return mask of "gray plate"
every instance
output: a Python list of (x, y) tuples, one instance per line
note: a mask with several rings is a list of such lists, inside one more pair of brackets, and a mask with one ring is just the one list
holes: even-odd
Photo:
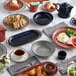
[(42, 57), (46, 57), (50, 56), (55, 52), (55, 48), (53, 44), (51, 43), (53, 42), (43, 41), (39, 41), (37, 42), (32, 45), (32, 50), (35, 55)]
[(2, 44), (0, 44), (0, 56), (4, 54), (7, 54), (7, 51), (6, 47)]
[[(29, 24), (29, 18), (26, 16), (22, 14), (11, 14), (13, 15), (8, 15), (8, 17), (19, 15), (21, 15), (21, 17), (22, 17), (28, 22), (22, 26), (24, 27), (19, 28), (21, 29), (25, 27)], [(15, 30), (20, 30), (18, 29), (14, 29), (14, 27), (12, 26), (8, 26), (6, 23), (6, 16), (3, 21), (3, 23), (6, 27), (8, 29), (12, 31)]]

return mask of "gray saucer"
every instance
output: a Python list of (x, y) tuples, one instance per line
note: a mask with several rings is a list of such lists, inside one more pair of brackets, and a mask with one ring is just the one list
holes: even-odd
[(50, 56), (55, 52), (55, 48), (53, 44), (51, 43), (53, 42), (43, 41), (37, 41), (39, 42), (35, 42), (32, 46), (32, 50), (35, 55), (42, 57), (46, 57)]

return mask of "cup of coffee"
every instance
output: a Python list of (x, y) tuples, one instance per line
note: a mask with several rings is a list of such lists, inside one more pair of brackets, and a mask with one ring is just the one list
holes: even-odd
[(28, 7), (31, 12), (36, 12), (38, 8), (39, 2), (33, 2), (29, 4), (28, 3)]
[(24, 56), (27, 56), (27, 53), (24, 48), (18, 48), (14, 49), (14, 50), (12, 54), (12, 57), (17, 60), (20, 60), (26, 57)]

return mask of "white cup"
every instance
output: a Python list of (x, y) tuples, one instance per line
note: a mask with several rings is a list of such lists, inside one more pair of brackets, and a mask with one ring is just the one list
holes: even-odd
[(24, 56), (27, 56), (27, 51), (26, 53), (25, 49), (21, 48), (17, 48), (13, 50), (15, 51), (12, 52), (12, 55), (13, 59), (18, 60), (20, 60), (26, 57)]

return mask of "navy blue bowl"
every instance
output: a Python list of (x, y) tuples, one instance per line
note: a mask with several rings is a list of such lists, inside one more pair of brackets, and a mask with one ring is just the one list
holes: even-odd
[(35, 22), (36, 23), (40, 25), (46, 25), (50, 23), (53, 19), (53, 18), (52, 14), (51, 14), (47, 12), (40, 12), (36, 13), (33, 17), (33, 18)]
[(59, 51), (58, 54), (58, 59), (63, 60), (66, 58), (67, 53), (64, 51)]

